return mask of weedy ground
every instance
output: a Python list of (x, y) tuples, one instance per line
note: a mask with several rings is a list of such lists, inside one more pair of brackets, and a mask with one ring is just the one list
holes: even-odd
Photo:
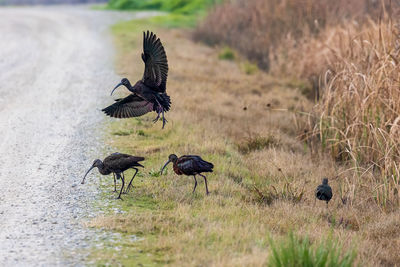
[[(118, 50), (117, 68), (122, 76), (135, 80), (142, 77), (143, 64), (140, 59), (142, 36), (142, 29), (155, 30), (166, 48), (170, 68), (167, 90), (172, 100), (172, 110), (165, 115), (170, 122), (161, 131), (161, 123), (153, 124), (154, 113), (136, 119), (110, 120), (109, 145), (121, 152), (146, 157), (145, 167), (134, 181), (134, 189), (119, 202), (114, 203), (125, 212), (121, 214), (108, 213), (89, 222), (88, 226), (123, 233), (124, 239), (106, 249), (94, 250), (91, 257), (99, 264), (126, 265), (163, 265), (168, 264), (180, 266), (261, 266), (269, 263), (271, 240), (281, 240), (291, 231), (315, 244), (334, 238), (344, 252), (357, 251), (356, 263), (369, 266), (383, 265), (394, 266), (400, 262), (400, 211), (384, 213), (366, 191), (361, 188), (353, 188), (349, 181), (353, 176), (346, 166), (341, 166), (323, 153), (315, 153), (315, 148), (304, 137), (314, 103), (306, 97), (309, 86), (298, 81), (277, 79), (257, 70), (248, 71), (248, 63), (233, 50), (234, 56), (223, 57), (227, 48), (211, 48), (192, 41), (189, 30), (160, 28), (146, 21), (117, 24), (113, 29)], [(206, 196), (203, 182), (200, 178), (196, 193), (192, 194), (194, 178), (174, 175), (170, 165), (166, 175), (160, 176), (159, 171), (170, 153), (183, 154), (198, 154), (215, 165), (215, 172), (207, 175), (211, 194)], [(329, 177), (335, 195), (326, 210), (325, 203), (314, 201), (314, 190), (323, 177)], [(138, 236), (139, 240), (132, 240), (132, 235)]]

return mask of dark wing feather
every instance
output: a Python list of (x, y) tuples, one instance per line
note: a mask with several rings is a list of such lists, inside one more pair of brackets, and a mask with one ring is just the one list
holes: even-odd
[(212, 172), (213, 164), (203, 160), (201, 157), (194, 155), (185, 155), (181, 157), (178, 160), (177, 164), (179, 169), (184, 173), (188, 174), (206, 172)]
[(328, 185), (319, 185), (316, 190), (315, 194), (318, 199), (320, 200), (329, 201), (332, 197), (332, 190), (330, 186)]
[(103, 109), (102, 111), (110, 117), (121, 118), (139, 117), (149, 112), (153, 111), (153, 106), (154, 104), (150, 102), (145, 100), (137, 95), (132, 94)]
[(105, 158), (103, 162), (107, 167), (113, 171), (123, 171), (132, 167), (137, 166), (143, 166), (137, 162), (139, 162), (144, 160), (146, 158), (142, 157), (139, 157), (126, 154), (118, 153), (114, 153), (109, 156)]
[(184, 173), (185, 174), (190, 175), (196, 173), (196, 172), (193, 159), (192, 158), (183, 156), (178, 159), (177, 164), (178, 169)]
[(152, 32), (147, 31), (143, 33), (144, 37), (143, 42), (143, 49), (142, 58), (145, 64), (145, 68), (144, 73), (142, 80), (145, 85), (158, 92), (165, 92), (168, 73), (168, 63), (166, 54), (163, 46), (159, 38)]

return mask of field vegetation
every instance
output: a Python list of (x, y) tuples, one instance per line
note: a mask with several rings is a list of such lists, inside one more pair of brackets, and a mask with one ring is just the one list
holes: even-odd
[(198, 20), (205, 15), (207, 10), (214, 4), (221, 1), (219, 0), (110, 0), (107, 6), (109, 9), (126, 10), (154, 10), (168, 12), (153, 19), (157, 23), (166, 27), (191, 27), (195, 26)]
[(264, 0), (240, 1), (233, 2), (228, 1), (216, 7), (198, 27), (195, 33), (195, 38), (210, 44), (227, 44), (236, 49), (277, 77), (287, 76), (306, 83), (305, 90), (308, 96), (316, 100), (316, 104), (310, 114), (309, 126), (305, 130), (305, 138), (331, 154), (336, 161), (347, 164), (354, 174), (352, 181), (357, 188), (367, 186), (370, 190), (370, 197), (375, 200), (382, 209), (390, 211), (399, 207), (400, 153), (399, 146), (400, 136), (398, 132), (400, 117), (398, 90), (400, 49), (399, 45), (400, 1), (372, 1), (368, 0), (346, 1), (285, 1)]
[[(146, 157), (145, 169), (134, 183), (135, 189), (118, 204), (124, 212), (120, 215), (110, 212), (89, 222), (89, 226), (120, 232), (126, 238), (106, 250), (94, 251), (92, 256), (101, 264), (113, 264), (239, 266), (355, 266), (395, 266), (400, 262), (399, 135), (400, 112), (399, 79), (400, 43), (396, 3), (361, 0), (353, 1), (312, 1), (239, 0), (226, 2), (214, 8), (196, 30), (166, 29), (152, 20), (125, 22), (113, 27), (118, 54), (117, 65), (121, 76), (141, 78), (143, 66), (139, 56), (141, 52), (141, 30), (147, 29), (156, 31), (166, 48), (170, 70), (167, 90), (173, 101), (172, 111), (167, 114), (168, 123), (165, 129), (152, 124), (153, 114), (137, 119), (110, 121), (110, 145), (122, 152)], [(198, 154), (215, 165), (215, 173), (208, 175), (210, 194), (206, 196), (202, 181), (192, 196), (193, 178), (175, 175), (170, 167), (166, 175), (160, 176), (159, 169), (171, 154)], [(328, 177), (335, 194), (327, 210), (324, 203), (315, 203), (314, 190), (323, 177)], [(131, 235), (139, 237), (132, 242)]]

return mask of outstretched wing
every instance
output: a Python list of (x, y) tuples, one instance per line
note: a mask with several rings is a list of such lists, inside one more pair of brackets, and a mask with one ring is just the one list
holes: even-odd
[(103, 109), (102, 111), (107, 115), (111, 117), (119, 118), (123, 118), (138, 117), (143, 115), (149, 112), (153, 111), (153, 103), (150, 102), (134, 94), (130, 94), (130, 95)]
[(165, 51), (163, 46), (159, 38), (152, 32), (146, 31), (148, 32), (143, 32), (144, 37), (143, 42), (143, 49), (142, 58), (145, 64), (145, 68), (143, 77), (142, 82), (147, 86), (158, 92), (165, 92), (168, 72), (168, 63)]

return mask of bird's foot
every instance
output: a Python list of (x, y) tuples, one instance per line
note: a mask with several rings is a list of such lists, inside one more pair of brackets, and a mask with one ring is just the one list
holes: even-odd
[(166, 123), (168, 122), (166, 118), (165, 120), (165, 117), (162, 118), (163, 124), (162, 129), (164, 129)]
[(120, 197), (122, 196), (120, 196), (116, 198), (116, 200), (120, 199), (118, 200), (124, 200)]
[(160, 116), (161, 115), (157, 115), (157, 116), (153, 121), (153, 123), (155, 123), (159, 120)]
[(133, 189), (133, 186), (129, 187), (128, 187), (125, 192), (126, 193), (128, 193), (129, 192), (132, 187)]

